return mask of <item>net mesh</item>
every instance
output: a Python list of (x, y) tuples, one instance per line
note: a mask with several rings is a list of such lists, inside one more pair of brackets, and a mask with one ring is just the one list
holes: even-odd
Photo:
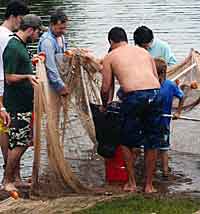
[[(32, 194), (40, 195), (55, 196), (73, 192), (84, 193), (90, 191), (93, 185), (98, 186), (104, 182), (104, 165), (101, 158), (96, 155), (95, 150), (96, 141), (95, 138), (95, 130), (93, 122), (89, 103), (93, 103), (100, 104), (100, 98), (97, 74), (101, 66), (94, 60), (86, 55), (84, 51), (78, 50), (74, 50), (73, 56), (65, 55), (57, 55), (56, 58), (61, 77), (71, 91), (68, 96), (59, 97), (50, 87), (47, 78), (44, 63), (40, 59), (36, 66), (37, 74), (40, 80), (39, 86), (35, 89), (34, 106), (35, 115), (34, 144), (35, 149), (34, 153)], [(96, 167), (97, 163), (102, 168)]]
[[(188, 57), (180, 64), (173, 67), (168, 70), (167, 77), (172, 80), (177, 82), (182, 90), (184, 91), (185, 97), (183, 109), (184, 111), (188, 111), (195, 107), (195, 106), (199, 104), (200, 100), (200, 72), (200, 55), (197, 51), (193, 50), (192, 49)], [(176, 99), (173, 106), (177, 108), (177, 102)]]
[[(36, 66), (37, 74), (39, 78), (40, 82), (37, 88), (35, 88), (34, 107), (35, 114), (34, 127), (34, 152), (33, 171), (32, 178), (33, 182), (32, 187), (32, 194), (41, 196), (56, 197), (70, 192), (83, 193), (92, 191), (92, 187), (104, 184), (104, 164), (103, 159), (96, 154), (96, 148), (95, 129), (91, 114), (90, 103), (100, 104), (100, 86), (101, 80), (99, 72), (101, 67), (97, 60), (87, 55), (84, 50), (76, 49), (71, 53), (67, 53), (63, 55), (57, 55), (56, 58), (61, 77), (66, 84), (70, 89), (70, 94), (65, 97), (58, 96), (50, 87), (47, 79), (45, 67), (43, 61), (39, 60)], [(186, 97), (183, 110), (188, 111), (195, 107), (200, 101), (200, 95), (199, 91), (200, 81), (200, 55), (197, 51), (192, 50), (189, 56), (180, 64), (168, 70), (167, 75), (169, 79), (179, 82), (180, 87), (184, 90)], [(174, 102), (174, 108), (178, 103)]]
[[(174, 67), (168, 71), (168, 78), (174, 80), (178, 80), (180, 86), (183, 90), (185, 95), (185, 99), (183, 109), (183, 113), (182, 111), (183, 116), (187, 117), (191, 120), (178, 120), (172, 121), (171, 132), (171, 148), (177, 151), (195, 154), (200, 154), (200, 150), (199, 127), (199, 122), (192, 119), (200, 119), (199, 115), (200, 109), (199, 105), (200, 101), (200, 56), (199, 52), (192, 49), (189, 55), (181, 64)], [(177, 102), (175, 99), (173, 105), (175, 109), (177, 106)]]

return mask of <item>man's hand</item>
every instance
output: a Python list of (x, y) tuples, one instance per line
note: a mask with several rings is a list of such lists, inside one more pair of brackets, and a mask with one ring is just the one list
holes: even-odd
[(172, 120), (175, 120), (180, 118), (180, 114), (181, 113), (177, 112), (173, 114)]
[(59, 91), (59, 95), (63, 96), (67, 96), (70, 92), (70, 89), (66, 86)]
[(3, 121), (4, 126), (9, 127), (11, 122), (10, 115), (5, 111), (0, 111), (0, 117)]
[(27, 79), (29, 80), (33, 87), (38, 85), (39, 81), (38, 83), (38, 77), (34, 75), (27, 75)]

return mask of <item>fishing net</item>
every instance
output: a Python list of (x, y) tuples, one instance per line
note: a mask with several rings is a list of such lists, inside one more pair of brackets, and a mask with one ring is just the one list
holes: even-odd
[[(54, 197), (61, 196), (70, 192), (83, 193), (92, 192), (92, 187), (104, 184), (104, 160), (96, 154), (96, 140), (94, 123), (92, 119), (91, 104), (100, 105), (100, 92), (101, 76), (99, 72), (101, 67), (98, 61), (89, 55), (85, 50), (76, 49), (71, 52), (67, 52), (63, 55), (57, 55), (56, 58), (61, 77), (66, 84), (70, 89), (69, 95), (64, 97), (58, 96), (50, 87), (47, 79), (45, 67), (43, 61), (39, 59), (36, 68), (40, 82), (37, 88), (35, 88), (34, 107), (35, 114), (34, 127), (34, 155), (32, 181), (33, 179), (32, 192), (35, 195)], [(180, 64), (170, 68), (167, 74), (168, 78), (176, 82), (185, 91), (185, 97), (184, 110), (188, 111), (194, 108), (200, 101), (199, 85), (200, 81), (200, 75), (199, 70), (200, 64), (200, 55), (197, 51), (192, 50), (189, 56)], [(177, 142), (178, 139), (187, 128), (181, 122), (177, 121), (175, 132), (177, 134), (173, 136), (173, 141)], [(174, 102), (174, 107), (177, 108), (177, 102)], [(184, 127), (181, 132), (179, 127)], [(196, 126), (194, 130), (198, 130)]]
[[(200, 109), (198, 105), (200, 102), (200, 56), (199, 52), (195, 51), (196, 50), (191, 50), (189, 56), (180, 64), (171, 68), (168, 72), (168, 78), (172, 80), (176, 81), (183, 90), (185, 95), (185, 97), (182, 115), (188, 118), (188, 120), (178, 120), (172, 121), (172, 127), (171, 137), (172, 149), (178, 151), (183, 152), (200, 154), (200, 140), (199, 135)], [(177, 100), (174, 100), (173, 106), (175, 111), (178, 104)]]
[(95, 152), (96, 139), (95, 136), (95, 130), (91, 114), (90, 103), (100, 104), (99, 83), (98, 71), (100, 70), (100, 64), (91, 57), (87, 55), (85, 51), (77, 49), (72, 52), (56, 56), (56, 59), (61, 77), (70, 90), (69, 96), (58, 96), (50, 87), (47, 78), (44, 64), (39, 58), (36, 68), (37, 74), (40, 81), (39, 86), (35, 89), (34, 106), (35, 115), (34, 128), (34, 158), (32, 180), (33, 178), (32, 193), (35, 195), (50, 196), (54, 197), (71, 192), (84, 193), (92, 190), (93, 185), (98, 186), (104, 182), (104, 162)]
[[(200, 75), (200, 55), (197, 51), (191, 50), (191, 52), (187, 58), (180, 64), (173, 67), (168, 70), (167, 74), (167, 78), (172, 80), (175, 81), (184, 92), (185, 96), (184, 104), (183, 109), (184, 111), (188, 111), (192, 109), (200, 103)], [(173, 106), (177, 108), (177, 102), (175, 101)]]

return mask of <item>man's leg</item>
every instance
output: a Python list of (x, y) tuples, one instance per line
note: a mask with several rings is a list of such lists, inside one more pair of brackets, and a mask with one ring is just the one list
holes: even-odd
[(145, 152), (145, 183), (144, 192), (147, 193), (151, 193), (155, 192), (155, 190), (152, 183), (153, 181), (153, 177), (155, 170), (156, 163), (157, 157), (157, 150), (155, 149), (147, 149)]
[(169, 172), (168, 167), (168, 151), (161, 151), (160, 154), (162, 166), (163, 174), (163, 176), (168, 176), (169, 173), (168, 170)]
[(14, 182), (15, 180), (15, 170), (18, 164), (19, 163), (20, 163), (21, 158), (24, 152), (26, 151), (27, 147), (15, 147), (15, 148), (11, 150), (9, 148), (8, 152), (8, 156), (6, 168), (5, 174), (5, 178), (4, 182), (5, 190), (8, 191), (15, 190)]
[[(1, 150), (3, 155), (4, 163), (4, 172), (5, 174), (5, 169), (7, 161), (8, 151), (8, 134), (4, 133), (2, 133), (1, 135), (0, 133), (0, 138)], [(4, 178), (3, 176), (2, 183), (4, 182)]]
[(136, 190), (135, 171), (134, 173), (135, 162), (137, 157), (136, 153), (136, 149), (130, 149), (127, 147), (122, 145), (122, 150), (124, 159), (126, 164), (126, 168), (128, 173), (128, 183), (125, 184), (124, 189), (126, 191), (135, 192)]
[[(20, 158), (16, 165), (14, 173), (14, 177), (15, 177), (14, 183), (16, 187), (30, 187), (31, 183), (30, 182), (22, 181), (20, 173), (20, 160), (22, 159)], [(21, 157), (22, 157), (24, 153), (26, 150), (24, 150), (24, 151), (21, 155)]]

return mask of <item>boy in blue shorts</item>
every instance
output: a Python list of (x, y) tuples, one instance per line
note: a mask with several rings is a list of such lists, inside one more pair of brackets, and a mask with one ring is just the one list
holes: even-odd
[[(179, 88), (177, 84), (170, 80), (166, 79), (167, 64), (166, 64), (165, 60), (156, 57), (155, 61), (156, 67), (158, 74), (159, 80), (161, 85), (160, 89), (160, 93), (162, 97), (163, 103), (163, 114), (171, 114), (171, 113), (173, 98), (176, 97), (180, 100), (179, 101), (177, 112), (173, 115), (173, 119), (178, 119), (180, 115), (183, 104), (184, 98), (183, 100), (184, 95), (183, 91)], [(164, 117), (164, 115), (161, 119), (161, 130), (162, 134), (160, 148), (160, 155), (162, 166), (163, 174), (164, 178), (168, 176), (168, 152), (170, 145), (170, 141), (169, 143), (170, 137), (170, 124), (171, 118), (169, 117)]]

